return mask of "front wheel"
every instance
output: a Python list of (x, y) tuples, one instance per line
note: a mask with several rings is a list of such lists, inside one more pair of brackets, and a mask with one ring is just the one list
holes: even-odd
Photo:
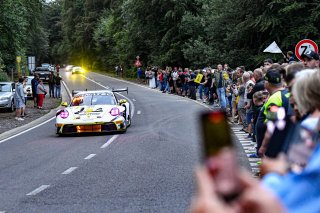
[(131, 126), (131, 117), (132, 116), (128, 115), (127, 123), (127, 127)]
[(13, 100), (11, 101), (10, 112), (13, 112), (15, 109), (14, 105), (14, 101)]

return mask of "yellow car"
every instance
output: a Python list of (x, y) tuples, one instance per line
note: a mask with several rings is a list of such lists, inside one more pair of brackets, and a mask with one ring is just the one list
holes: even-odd
[(83, 68), (79, 66), (76, 66), (72, 68), (72, 74), (84, 74), (84, 72), (85, 72)]

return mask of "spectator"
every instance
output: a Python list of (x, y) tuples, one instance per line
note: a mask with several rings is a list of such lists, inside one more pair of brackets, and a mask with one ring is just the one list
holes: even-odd
[(61, 81), (62, 79), (60, 75), (58, 74), (60, 73), (57, 73), (54, 80), (55, 82), (55, 98), (61, 98)]
[(294, 63), (295, 61), (294, 56), (292, 51), (288, 51), (286, 57), (286, 61), (290, 64)]
[(35, 108), (38, 107), (38, 100), (37, 91), (37, 87), (39, 83), (39, 76), (36, 74), (34, 74), (34, 78), (31, 81), (32, 89), (32, 93), (34, 102), (34, 106)]
[(266, 73), (268, 69), (272, 66), (273, 62), (273, 60), (269, 58), (265, 60), (264, 59), (264, 64), (263, 69), (264, 73)]
[(21, 116), (22, 118), (25, 117), (26, 113), (25, 113), (27, 102), (27, 97), (28, 99), (27, 92), (27, 84), (26, 86), (27, 81), (27, 77), (24, 77), (23, 87), (24, 95), (24, 105), (25, 105), (21, 110)]
[(142, 75), (143, 71), (141, 67), (138, 67), (137, 70), (137, 79), (140, 84), (142, 80)]
[(43, 82), (44, 81), (40, 80), (38, 85), (37, 87), (38, 101), (39, 99), (38, 104), (38, 109), (43, 109), (43, 105), (45, 96), (47, 92), (47, 91), (44, 86), (43, 83)]
[(56, 68), (57, 73), (59, 73), (60, 69), (60, 65), (58, 64), (57, 63)]
[(149, 87), (153, 89), (156, 88), (156, 81), (154, 69), (153, 69), (151, 70), (150, 71), (150, 76), (148, 77), (152, 77), (149, 79)]
[(25, 106), (24, 101), (25, 103), (25, 96), (24, 92), (23, 85), (25, 81), (25, 79), (23, 78), (19, 78), (18, 83), (16, 84), (14, 97), (14, 101), (16, 109), (15, 118), (17, 120), (22, 121), (25, 119), (21, 118), (21, 113), (23, 109)]
[(203, 75), (200, 82), (198, 86), (199, 92), (199, 97), (198, 101), (204, 102), (203, 101), (203, 95), (204, 89), (204, 85), (206, 82), (206, 74), (205, 70), (198, 72), (202, 75)]
[[(266, 128), (264, 124), (268, 122), (267, 116), (272, 106), (283, 107), (285, 108), (285, 112), (288, 117), (292, 116), (293, 114), (292, 110), (289, 103), (289, 97), (288, 92), (282, 85), (280, 71), (279, 69), (270, 69), (264, 78), (265, 80), (265, 87), (271, 95), (268, 100), (263, 107), (262, 111), (259, 115), (257, 123), (257, 134), (258, 152), (259, 156), (264, 156), (266, 152), (273, 153), (280, 151), (278, 150), (274, 150), (272, 146), (268, 146), (269, 141), (266, 135)], [(284, 141), (279, 139), (278, 143), (283, 143)], [(277, 147), (281, 147), (280, 145)]]
[(196, 79), (196, 75), (195, 75), (194, 71), (191, 71), (190, 73), (190, 77), (188, 81), (189, 89), (189, 98), (194, 99), (192, 100), (196, 100), (196, 83), (193, 81)]
[(239, 97), (238, 105), (238, 109), (239, 117), (242, 122), (243, 128), (240, 130), (247, 132), (246, 114), (245, 105), (245, 99), (244, 94), (245, 96), (245, 81), (244, 77), (245, 75), (245, 78), (248, 78), (248, 74), (244, 73), (244, 76), (243, 75), (242, 79), (239, 79), (239, 84), (240, 84), (237, 96)]
[(224, 77), (224, 75), (227, 75), (227, 72), (222, 70), (222, 66), (220, 63), (217, 68), (219, 69), (214, 73), (214, 82), (217, 89), (218, 98), (220, 103), (221, 108), (225, 110), (226, 108), (226, 95), (225, 91), (226, 81)]
[(236, 97), (237, 99), (238, 91), (237, 84), (233, 82), (233, 83), (230, 87), (232, 95), (231, 101), (232, 111), (232, 123), (236, 122), (235, 115), (236, 117), (237, 108)]
[[(304, 66), (302, 63), (293, 63), (295, 64), (290, 64), (290, 65), (286, 67), (286, 79), (285, 79), (288, 91), (291, 93), (295, 80), (295, 75), (302, 70), (303, 70)], [(295, 101), (293, 95), (290, 95), (289, 101), (292, 109), (293, 109), (295, 117), (294, 121), (300, 120), (302, 116), (301, 116), (299, 112)]]
[(55, 98), (54, 92), (55, 84), (55, 77), (52, 71), (51, 71), (49, 75), (48, 85), (49, 87), (49, 96), (53, 98)]
[(319, 55), (313, 51), (312, 50), (308, 50), (310, 51), (305, 52), (301, 57), (304, 63), (305, 68), (311, 68), (309, 69), (319, 68)]

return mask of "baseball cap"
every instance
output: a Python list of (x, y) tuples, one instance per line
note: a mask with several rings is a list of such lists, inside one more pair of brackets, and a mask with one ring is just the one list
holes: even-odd
[(281, 84), (281, 75), (278, 70), (274, 69), (269, 69), (266, 74), (264, 78), (264, 80), (269, 82), (270, 84), (277, 85)]
[(302, 53), (301, 58), (307, 58), (311, 60), (313, 59), (318, 60), (319, 60), (319, 55), (315, 52), (311, 50), (306, 51), (303, 55)]

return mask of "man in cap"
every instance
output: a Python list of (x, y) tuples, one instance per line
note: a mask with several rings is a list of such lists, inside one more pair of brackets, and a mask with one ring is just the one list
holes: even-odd
[(311, 50), (306, 51), (303, 55), (302, 53), (301, 58), (303, 61), (305, 68), (311, 68), (309, 69), (319, 68), (319, 54)]
[(281, 68), (270, 68), (267, 72), (264, 78), (265, 82), (265, 89), (269, 92), (270, 96), (266, 103), (265, 103), (259, 116), (256, 125), (256, 134), (257, 138), (258, 152), (259, 156), (263, 156), (266, 155), (270, 157), (273, 157), (277, 155), (277, 153), (281, 151), (284, 140), (279, 139), (276, 144), (269, 144), (269, 139), (265, 137), (267, 128), (266, 127), (270, 113), (274, 107), (280, 108), (284, 107), (286, 116), (290, 117), (293, 113), (289, 103), (289, 94), (287, 90), (283, 86), (281, 79)]

